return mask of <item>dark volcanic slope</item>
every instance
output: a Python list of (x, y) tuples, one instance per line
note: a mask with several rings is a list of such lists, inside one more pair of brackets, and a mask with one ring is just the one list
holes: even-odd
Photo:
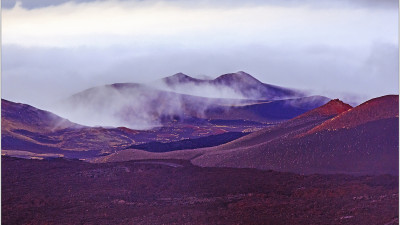
[[(327, 118), (320, 121), (313, 119), (310, 123), (306, 115), (298, 117), (273, 128), (268, 128), (219, 147), (193, 160), (194, 164), (205, 166), (249, 167), (282, 171), (290, 171), (304, 173), (343, 173), (366, 174), (398, 174), (398, 151), (399, 145), (398, 108), (398, 96), (384, 96), (369, 101), (352, 109), (348, 110), (324, 123)], [(350, 107), (341, 104), (342, 111)], [(328, 108), (323, 106), (315, 111), (326, 111), (321, 109)], [(320, 127), (331, 127), (331, 129), (320, 129)], [(331, 102), (327, 104), (339, 104)]]
[[(363, 104), (354, 108), (337, 100), (333, 100), (323, 106), (303, 115), (277, 125), (258, 131), (236, 140), (216, 147), (182, 151), (154, 154), (131, 150), (101, 158), (96, 162), (119, 161), (126, 159), (149, 159), (153, 158), (174, 159), (186, 159), (197, 165), (208, 167), (234, 167), (255, 168), (267, 170), (287, 171), (299, 173), (336, 173), (359, 174), (398, 174), (398, 158), (399, 138), (398, 115), (398, 96), (384, 96), (369, 101), (367, 105), (372, 106), (367, 110)], [(310, 133), (309, 131), (331, 121), (343, 122), (341, 115), (354, 119), (353, 113), (360, 117), (356, 126), (337, 129), (328, 129)], [(344, 124), (354, 124), (354, 121), (349, 121)], [(377, 112), (382, 110), (386, 112)]]
[[(326, 104), (289, 121), (254, 132), (246, 136), (225, 144), (223, 144), (215, 148), (210, 148), (194, 150), (188, 150), (181, 152), (172, 152), (164, 154), (159, 154), (155, 155), (149, 154), (139, 151), (132, 150), (122, 151), (97, 159), (96, 162), (108, 162), (147, 158), (162, 158), (193, 159), (193, 162), (203, 166), (218, 166), (218, 164), (225, 157), (227, 157), (230, 166), (234, 167), (238, 166), (241, 167), (244, 162), (240, 162), (240, 156), (237, 156), (233, 161), (228, 158), (244, 146), (250, 149), (256, 146), (267, 143), (276, 139), (289, 136), (294, 137), (305, 132), (344, 111), (345, 111), (352, 107), (338, 100), (333, 100)], [(265, 169), (262, 165), (256, 164), (252, 164), (248, 167), (253, 167)], [(250, 155), (246, 155), (246, 157), (252, 157), (251, 153)], [(237, 162), (237, 166), (233, 164)]]
[(7, 224), (272, 224), (276, 225), (293, 224), (398, 224), (398, 177), (388, 176), (373, 176), (357, 177), (341, 175), (320, 175), (304, 176), (288, 173), (250, 169), (218, 168), (201, 168), (184, 161), (150, 161), (101, 164), (92, 164), (76, 161), (57, 160), (46, 161), (17, 159), (2, 157), (1, 169), (2, 173), (2, 223)]
[(50, 112), (38, 109), (31, 106), (12, 102), (2, 99), (2, 117), (1, 138), (2, 150), (8, 150), (7, 152), (13, 155), (12, 151), (26, 151), (31, 153), (46, 154), (60, 154), (60, 156), (83, 158), (96, 155), (104, 151), (109, 151), (119, 145), (123, 148), (135, 142), (131, 138), (139, 132), (128, 129), (118, 128), (109, 129), (101, 128), (91, 128), (72, 123)]
[(210, 147), (220, 145), (234, 140), (247, 135), (247, 133), (237, 132), (229, 132), (221, 134), (215, 135), (211, 135), (206, 137), (187, 139), (179, 141), (165, 143), (159, 142), (151, 142), (143, 144), (137, 145), (132, 145), (127, 148), (133, 149), (137, 149), (144, 150), (151, 152), (167, 152), (176, 150), (193, 149), (199, 148)]
[(249, 74), (242, 71), (238, 71), (240, 72), (225, 74), (220, 76), (212, 80), (206, 80), (196, 79), (181, 73), (176, 74), (172, 76), (164, 78), (163, 81), (169, 87), (173, 90), (184, 90), (189, 92), (191, 91), (186, 89), (189, 85), (194, 86), (204, 86), (218, 88), (224, 88), (228, 87), (230, 89), (234, 92), (246, 98), (251, 99), (260, 99), (264, 100), (283, 99), (304, 96), (303, 94), (298, 91), (293, 90), (273, 85), (263, 83), (253, 77)]
[(399, 112), (399, 99), (397, 95), (389, 95), (384, 97), (376, 98), (372, 99), (362, 104), (355, 108), (344, 113), (337, 117), (332, 120), (328, 121), (313, 129), (309, 133), (314, 133), (319, 131), (328, 130), (334, 130), (346, 128), (347, 129), (355, 127), (373, 121), (385, 119), (398, 118)]
[[(215, 121), (209, 121), (202, 119), (187, 119), (180, 122), (177, 121), (169, 123), (165, 126), (148, 130), (133, 130), (123, 127), (115, 128), (87, 127), (72, 123), (49, 112), (32, 107), (28, 105), (11, 102), (6, 100), (2, 100), (2, 145), (3, 155), (8, 155), (26, 157), (34, 157), (63, 156), (71, 158), (88, 158), (103, 154), (107, 154), (122, 150), (132, 145), (139, 145), (150, 142), (154, 142), (146, 146), (158, 147), (156, 151), (168, 151), (168, 149), (177, 149), (196, 147), (212, 146), (233, 140), (244, 135), (242, 132), (248, 132), (254, 129), (259, 129), (266, 126), (265, 124), (239, 120), (232, 124), (223, 125), (228, 121), (218, 121), (214, 124)], [(211, 136), (210, 138), (196, 140), (197, 138)], [(177, 142), (184, 139), (195, 139), (194, 141), (188, 140)], [(170, 144), (166, 142), (175, 142)], [(220, 136), (212, 136), (220, 134)], [(230, 133), (232, 131), (237, 133)]]
[(319, 107), (315, 109), (305, 113), (293, 119), (294, 122), (294, 120), (298, 121), (303, 120), (309, 120), (314, 118), (319, 119), (317, 118), (322, 118), (333, 117), (338, 115), (351, 109), (353, 107), (348, 104), (344, 103), (338, 99), (334, 99), (325, 104), (321, 107)]
[(53, 131), (68, 128), (78, 127), (82, 127), (81, 125), (75, 124), (48, 111), (40, 110), (36, 108), (26, 104), (16, 103), (2, 99), (1, 104), (2, 132), (7, 132), (10, 128), (15, 127), (21, 128), (22, 125), (26, 129), (31, 131), (40, 133), (45, 132), (52, 130)]
[(210, 108), (205, 111), (206, 118), (213, 119), (226, 119), (228, 118), (232, 120), (248, 120), (260, 122), (279, 122), (291, 119), (304, 113), (321, 106), (327, 103), (331, 99), (321, 96), (309, 96), (311, 97), (306, 97), (291, 99), (262, 102), (249, 103), (237, 106), (229, 107), (222, 107)]
[(61, 140), (47, 135), (51, 133), (59, 132), (65, 130), (73, 130), (85, 127), (73, 123), (54, 114), (47, 111), (41, 110), (25, 104), (16, 103), (1, 99), (2, 106), (1, 109), (1, 146), (2, 150), (26, 150), (35, 153), (45, 154), (48, 153), (61, 153), (60, 144)]
[(304, 131), (316, 126), (346, 111), (353, 107), (338, 100), (332, 100), (322, 106), (305, 113), (292, 119), (288, 121), (253, 133), (244, 137), (218, 147), (218, 150), (225, 149), (233, 149), (244, 146), (249, 147), (256, 146), (273, 140), (277, 138), (284, 137), (294, 137), (295, 135), (303, 133)]

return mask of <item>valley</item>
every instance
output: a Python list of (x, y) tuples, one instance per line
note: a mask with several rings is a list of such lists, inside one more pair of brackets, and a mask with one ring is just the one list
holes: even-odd
[[(67, 117), (28, 105), (2, 99), (2, 126), (1, 130), (2, 164), (2, 221), (6, 224), (398, 224), (399, 126), (399, 95), (388, 95), (374, 98), (354, 107), (338, 99), (331, 99), (321, 96), (307, 96), (301, 92), (262, 83), (243, 72), (221, 75), (213, 80), (199, 80), (180, 73), (164, 79), (152, 85), (125, 83), (95, 87), (78, 93), (57, 103)], [(209, 85), (216, 89), (227, 89), (243, 98), (213, 98), (195, 95), (195, 88), (189, 93), (188, 85)], [(94, 119), (101, 125), (79, 124), (79, 118)]]

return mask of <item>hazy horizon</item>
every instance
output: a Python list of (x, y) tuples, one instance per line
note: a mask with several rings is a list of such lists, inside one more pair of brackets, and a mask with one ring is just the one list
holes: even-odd
[(366, 100), (388, 94), (398, 94), (398, 2), (393, 0), (380, 1), (364, 0), (352, 1), (346, 0), (324, 1), (309, 0), (299, 1), (230, 1), (203, 1), (190, 2), (178, 0), (143, 1), (101, 0), (16, 1), (7, 0), (2, 2), (2, 98), (40, 107), (91, 87), (107, 84), (126, 82), (145, 83), (181, 72), (193, 77), (216, 77), (223, 74), (244, 71), (265, 83), (309, 91), (314, 94), (361, 103)]

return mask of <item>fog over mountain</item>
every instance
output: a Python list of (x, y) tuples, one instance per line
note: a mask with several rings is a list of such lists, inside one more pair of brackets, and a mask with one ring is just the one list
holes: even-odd
[(97, 1), (93, 0), (19, 1), (6, 0), (2, 2), (2, 94), (4, 98), (46, 108), (53, 103), (80, 91), (96, 86), (117, 83), (146, 83), (181, 72), (192, 77), (207, 76), (213, 79), (222, 74), (245, 71), (264, 83), (309, 91), (313, 94), (342, 99), (354, 105), (377, 96), (398, 93), (398, 2), (390, 0), (384, 1), (357, 0), (316, 1), (312, 0), (296, 1), (197, 1), (166, 0), (154, 1)]
[(322, 224), (398, 224), (399, 187), (399, 0), (74, 0), (1, 0), (1, 120), (2, 222), (8, 224)]
[(302, 113), (326, 103), (329, 99), (322, 96), (316, 96), (306, 97), (305, 93), (295, 90), (263, 83), (243, 71), (225, 74), (211, 80), (194, 78), (180, 73), (152, 82), (144, 84), (130, 83), (118, 83), (93, 87), (76, 93), (64, 99), (54, 103), (49, 109), (53, 112), (76, 123), (90, 126), (121, 127), (128, 127), (134, 129), (149, 129), (162, 126), (166, 123), (173, 121), (221, 119), (226, 120), (251, 120), (259, 123), (276, 122), (289, 119)]

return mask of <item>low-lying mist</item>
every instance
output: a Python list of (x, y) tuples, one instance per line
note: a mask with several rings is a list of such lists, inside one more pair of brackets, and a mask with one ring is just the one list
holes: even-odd
[(263, 83), (247, 73), (242, 71), (234, 73), (230, 73), (222, 75), (214, 79), (200, 79), (191, 77), (181, 73), (152, 82), (151, 85), (158, 89), (184, 94), (202, 97), (211, 98), (240, 99), (263, 100), (276, 100), (288, 98), (300, 97), (304, 96), (302, 92), (292, 89), (288, 89), (281, 87)]
[[(181, 94), (190, 95), (208, 98), (212, 98), (235, 99), (248, 99), (235, 88), (223, 86), (222, 85), (218, 86), (211, 85), (204, 83), (199, 84), (189, 83), (182, 84), (175, 86), (169, 86), (163, 82), (158, 83), (153, 86), (162, 90), (175, 92)], [(259, 99), (257, 97), (253, 99)]]
[(238, 104), (242, 100), (232, 99), (204, 98), (165, 91), (144, 85), (136, 84), (115, 84), (92, 88), (76, 94), (64, 100), (51, 109), (55, 113), (76, 123), (89, 126), (116, 127), (125, 127), (142, 130), (162, 126), (163, 122), (174, 120), (182, 120), (189, 117), (195, 117), (200, 118), (204, 117), (204, 112), (211, 107), (217, 107), (219, 104), (230, 105)]

